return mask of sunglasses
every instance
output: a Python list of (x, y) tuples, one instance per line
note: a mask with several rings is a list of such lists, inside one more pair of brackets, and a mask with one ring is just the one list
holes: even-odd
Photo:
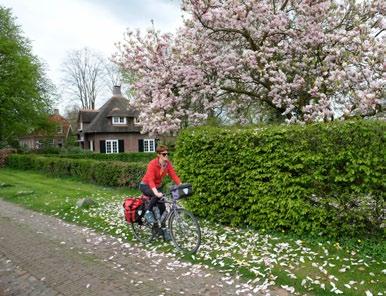
[(168, 153), (166, 152), (160, 154), (165, 157), (166, 156), (168, 156)]

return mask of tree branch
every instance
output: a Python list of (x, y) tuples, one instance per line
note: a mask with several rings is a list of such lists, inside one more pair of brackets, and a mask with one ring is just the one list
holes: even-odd
[(280, 10), (284, 10), (288, 3), (288, 0), (285, 0), (280, 8)]
[(286, 109), (277, 106), (272, 103), (269, 99), (258, 96), (256, 93), (248, 91), (237, 89), (230, 87), (221, 87), (222, 90), (227, 91), (233, 93), (239, 94), (243, 94), (248, 96), (258, 98), (262, 101), (268, 104), (268, 105), (276, 110), (280, 111), (282, 114), (285, 110)]
[(385, 29), (381, 29), (374, 37), (374, 38), (378, 37), (381, 33), (385, 31)]

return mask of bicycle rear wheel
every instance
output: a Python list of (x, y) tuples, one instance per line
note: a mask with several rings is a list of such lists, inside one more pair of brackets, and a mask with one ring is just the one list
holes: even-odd
[(192, 213), (186, 210), (181, 208), (173, 211), (170, 217), (168, 227), (169, 227), (172, 240), (177, 249), (185, 253), (196, 253), (200, 246), (201, 242), (201, 232), (199, 224), (197, 220)]
[(146, 219), (142, 218), (140, 222), (131, 223), (131, 225), (133, 232), (135, 238), (139, 241), (143, 243), (148, 243), (152, 241), (156, 234), (156, 231), (154, 225), (147, 222)]

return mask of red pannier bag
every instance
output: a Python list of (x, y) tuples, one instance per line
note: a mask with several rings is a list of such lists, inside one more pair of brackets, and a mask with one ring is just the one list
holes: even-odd
[(138, 217), (137, 213), (137, 209), (143, 205), (143, 203), (142, 198), (136, 197), (129, 197), (125, 199), (123, 205), (125, 217), (125, 219), (127, 222), (128, 223), (133, 223), (137, 222)]

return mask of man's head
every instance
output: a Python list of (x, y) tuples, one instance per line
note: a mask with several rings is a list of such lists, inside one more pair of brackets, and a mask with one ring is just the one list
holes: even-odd
[(168, 157), (168, 147), (165, 145), (159, 145), (156, 149), (156, 151), (158, 155), (162, 160), (166, 160)]

